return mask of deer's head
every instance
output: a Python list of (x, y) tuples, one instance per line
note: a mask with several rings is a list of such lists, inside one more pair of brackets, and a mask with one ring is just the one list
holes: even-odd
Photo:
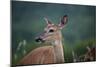
[(44, 18), (47, 24), (46, 28), (44, 28), (44, 31), (40, 36), (36, 37), (36, 40), (35, 38), (36, 42), (51, 42), (57, 40), (61, 40), (61, 29), (63, 29), (65, 25), (66, 25), (68, 20), (68, 16), (66, 15), (64, 15), (61, 19), (60, 23), (57, 25), (54, 24), (46, 18)]

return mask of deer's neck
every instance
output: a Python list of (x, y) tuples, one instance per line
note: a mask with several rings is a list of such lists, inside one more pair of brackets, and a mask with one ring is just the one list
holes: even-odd
[(63, 47), (62, 42), (62, 38), (61, 34), (57, 37), (61, 37), (57, 39), (56, 39), (53, 44), (54, 48), (55, 58), (56, 56), (56, 62), (59, 63), (63, 63), (64, 62), (64, 58)]

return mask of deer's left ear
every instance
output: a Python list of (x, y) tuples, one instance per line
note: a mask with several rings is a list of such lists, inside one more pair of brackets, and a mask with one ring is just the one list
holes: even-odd
[(51, 21), (49, 21), (45, 16), (44, 19), (46, 21), (47, 25), (51, 25), (52, 24)]
[(65, 15), (61, 18), (60, 24), (59, 25), (60, 29), (64, 28), (65, 24), (66, 25), (68, 21), (68, 17), (69, 16)]

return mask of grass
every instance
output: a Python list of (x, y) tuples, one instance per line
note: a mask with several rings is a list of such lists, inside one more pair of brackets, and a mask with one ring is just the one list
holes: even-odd
[[(70, 44), (66, 43), (64, 43), (64, 51), (65, 63), (69, 63), (73, 62), (72, 51), (73, 49), (75, 53), (79, 56), (84, 54), (84, 52), (85, 54), (87, 50), (86, 49), (87, 46), (91, 47), (96, 46), (96, 42), (95, 39), (89, 39), (87, 40), (77, 42), (74, 44), (72, 45), (74, 46), (70, 46)], [(37, 45), (36, 43), (32, 42), (31, 43), (27, 43), (25, 47), (20, 49), (20, 51), (16, 51), (16, 53), (12, 53), (12, 64), (15, 65), (26, 55), (31, 51), (36, 48), (41, 46), (45, 46), (43, 45)], [(25, 49), (26, 50), (26, 54), (23, 55), (23, 50)], [(14, 55), (16, 54), (17, 56), (16, 61)], [(46, 45), (46, 44), (45, 43), (45, 45)]]

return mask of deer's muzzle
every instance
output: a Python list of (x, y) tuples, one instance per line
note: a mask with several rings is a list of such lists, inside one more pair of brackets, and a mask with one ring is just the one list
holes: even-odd
[(37, 42), (44, 42), (44, 40), (40, 37), (38, 37), (34, 40)]

